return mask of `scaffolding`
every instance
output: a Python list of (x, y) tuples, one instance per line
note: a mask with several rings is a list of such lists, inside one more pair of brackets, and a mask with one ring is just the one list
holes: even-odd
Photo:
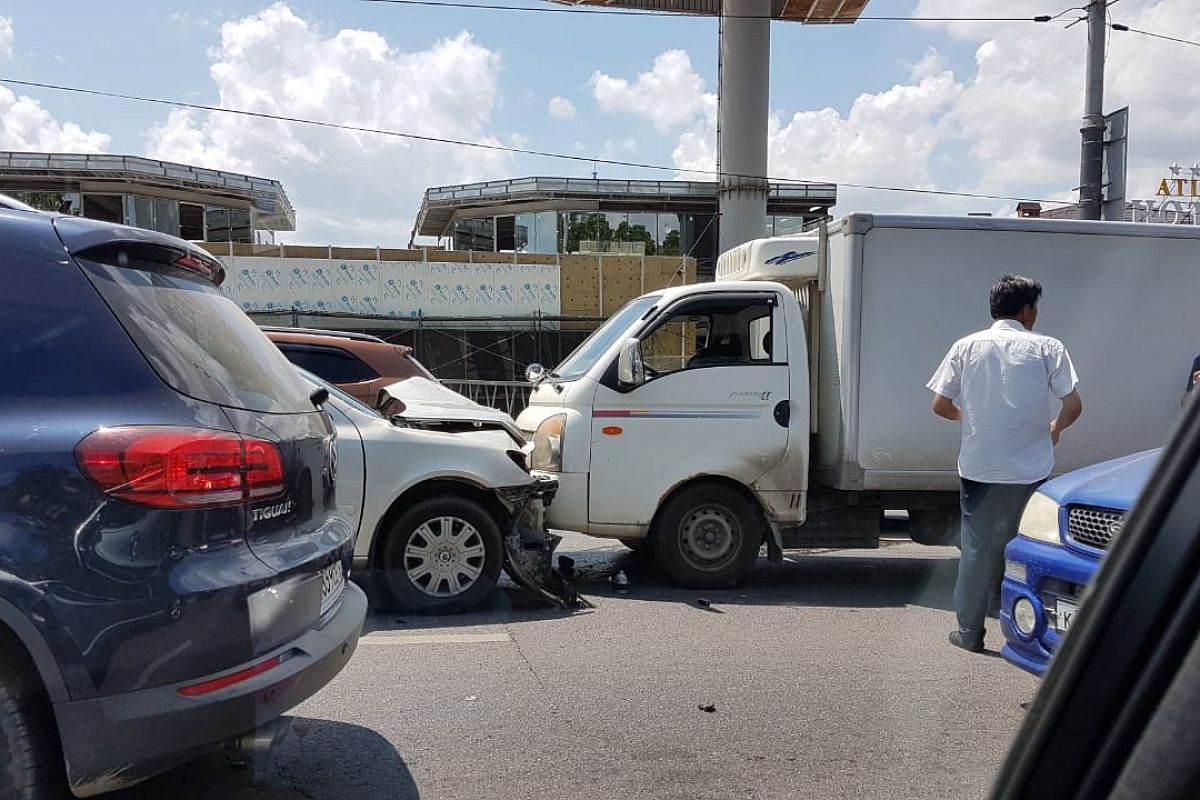
[(253, 312), (249, 315), (258, 325), (337, 330), (369, 334), (411, 348), (414, 356), (444, 384), (478, 402), (506, 411), (515, 417), (528, 401), (528, 387), (524, 375), (529, 364), (537, 363), (552, 367), (559, 363), (607, 318), (596, 316), (542, 316), (511, 318), (484, 317), (470, 318), (427, 317), (419, 314), (409, 318), (340, 314), (309, 315), (299, 311)]

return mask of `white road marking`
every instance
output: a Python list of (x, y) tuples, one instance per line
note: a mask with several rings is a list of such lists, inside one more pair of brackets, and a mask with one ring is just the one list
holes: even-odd
[(497, 633), (465, 633), (443, 634), (369, 634), (360, 638), (359, 643), (363, 645), (404, 645), (427, 644), (464, 644), (509, 642), (513, 639), (507, 631)]

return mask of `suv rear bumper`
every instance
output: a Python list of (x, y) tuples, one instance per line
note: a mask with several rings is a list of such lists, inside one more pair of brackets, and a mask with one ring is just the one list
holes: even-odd
[[(340, 672), (355, 651), (367, 610), (367, 598), (357, 586), (348, 582), (338, 609), (321, 627), (310, 629), (292, 641), (251, 661), (214, 676), (201, 676), (187, 682), (89, 700), (60, 703), (55, 708), (71, 790), (76, 796), (86, 797), (129, 786), (171, 768), (219, 744), (266, 724), (314, 694)], [(178, 692), (184, 687), (245, 670), (284, 654), (287, 659), (275, 667), (236, 684), (196, 697), (185, 697)]]

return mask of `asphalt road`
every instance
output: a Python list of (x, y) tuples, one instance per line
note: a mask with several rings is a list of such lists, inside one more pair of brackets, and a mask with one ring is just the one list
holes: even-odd
[[(479, 613), (439, 619), (375, 612), (368, 621), (370, 630), (348, 668), (319, 694), (295, 710), (291, 732), (268, 757), (240, 769), (225, 755), (212, 755), (112, 798), (116, 800), (415, 798), (720, 798), (968, 798), (984, 796), (1038, 682), (992, 654), (971, 655), (946, 644), (957, 551), (893, 541), (874, 551), (790, 551), (781, 567), (761, 561), (749, 580), (737, 591), (701, 592), (673, 588), (624, 547), (571, 535), (559, 550), (578, 559), (581, 588), (596, 608), (573, 613), (544, 610), (513, 587), (498, 589)], [(623, 595), (614, 594), (608, 580), (618, 568), (627, 571), (633, 586)], [(989, 646), (998, 647), (1001, 636), (993, 620)]]

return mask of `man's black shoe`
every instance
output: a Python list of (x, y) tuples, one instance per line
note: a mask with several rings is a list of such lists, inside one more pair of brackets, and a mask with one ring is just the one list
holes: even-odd
[(980, 653), (984, 652), (984, 646), (982, 640), (976, 641), (967, 640), (960, 631), (955, 631), (949, 634), (949, 640), (950, 644), (973, 653)]

